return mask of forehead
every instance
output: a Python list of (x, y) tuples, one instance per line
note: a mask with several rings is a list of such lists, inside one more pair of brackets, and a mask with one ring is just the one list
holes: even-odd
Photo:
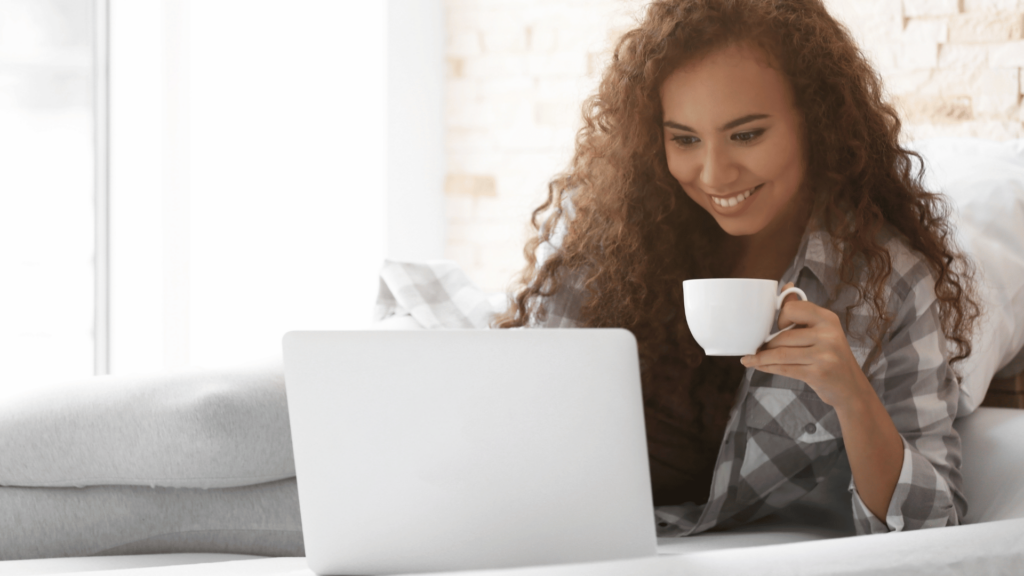
[(659, 89), (665, 120), (673, 120), (692, 125), (702, 119), (708, 124), (719, 124), (747, 114), (758, 113), (781, 115), (794, 113), (792, 88), (784, 76), (772, 65), (764, 51), (744, 44), (734, 44), (715, 51), (703, 58), (678, 68), (669, 75)]

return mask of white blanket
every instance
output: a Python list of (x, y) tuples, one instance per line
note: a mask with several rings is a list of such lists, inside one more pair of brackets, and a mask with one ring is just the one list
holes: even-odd
[[(905, 576), (921, 576), (977, 574), (1018, 574), (1024, 561), (1024, 518), (975, 525), (777, 545), (708, 551), (620, 561), (496, 570), (434, 573), (439, 576), (714, 576), (755, 574), (761, 576), (801, 575), (806, 576), (855, 576), (884, 573)], [(264, 559), (90, 572), (92, 576), (229, 576), (242, 575), (313, 576), (302, 558), (271, 558)], [(0, 575), (35, 573), (55, 574), (51, 572), (16, 572), (0, 570)]]
[[(964, 474), (969, 506), (967, 520), (980, 523), (954, 527), (856, 537), (833, 537), (840, 533), (827, 505), (801, 501), (788, 517), (769, 519), (733, 531), (705, 533), (694, 537), (659, 540), (660, 557), (599, 563), (502, 570), (452, 573), (462, 576), (575, 576), (680, 574), (690, 576), (738, 574), (864, 575), (882, 572), (913, 576), (943, 574), (1017, 574), (1024, 565), (1024, 486), (1020, 478), (1020, 464), (1024, 459), (1024, 410), (984, 408), (955, 423), (964, 440)], [(90, 570), (92, 576), (226, 576), (238, 574), (311, 575), (303, 558), (276, 558), (238, 561), (226, 555), (208, 555), (222, 562), (167, 566), (168, 555), (16, 561), (0, 563), (0, 575), (71, 573)], [(827, 502), (831, 483), (826, 482), (820, 495)], [(182, 561), (196, 562), (196, 555), (181, 555)]]

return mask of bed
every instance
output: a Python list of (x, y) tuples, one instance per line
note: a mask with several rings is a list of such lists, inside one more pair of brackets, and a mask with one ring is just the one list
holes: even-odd
[[(90, 380), (87, 397), (80, 382), (46, 397), (24, 396), (2, 404), (0, 415), (0, 558), (25, 558), (0, 561), (0, 574), (71, 574), (176, 576), (246, 574), (310, 574), (303, 558), (289, 433), (280, 368), (270, 365), (144, 377), (105, 377)], [(957, 427), (964, 442), (964, 482), (970, 508), (963, 526), (912, 532), (853, 537), (852, 520), (841, 498), (850, 471), (841, 467), (809, 496), (782, 512), (739, 529), (659, 541), (658, 557), (591, 564), (551, 566), (500, 571), (506, 576), (569, 576), (579, 574), (906, 574), (1019, 574), (1024, 554), (1024, 411), (996, 406), (1022, 406), (1024, 383), (1024, 140), (1002, 143), (950, 138), (916, 143), (930, 168), (928, 186), (945, 192), (956, 204), (962, 243), (976, 258), (983, 274), (983, 294), (989, 310), (965, 376)], [(388, 318), (392, 328), (417, 328), (415, 317)]]

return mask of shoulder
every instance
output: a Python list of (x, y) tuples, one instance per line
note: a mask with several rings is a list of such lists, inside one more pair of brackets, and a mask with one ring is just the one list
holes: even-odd
[(550, 257), (561, 249), (570, 224), (576, 218), (576, 211), (573, 199), (575, 188), (564, 192), (560, 205), (561, 209), (555, 212), (557, 217), (542, 224), (538, 233), (542, 241), (537, 248), (536, 255), (538, 267), (542, 266)]
[[(875, 246), (881, 249), (887, 263), (888, 273), (879, 287), (883, 300), (888, 303), (887, 312), (896, 315), (909, 304), (918, 309), (926, 309), (935, 299), (935, 286), (937, 278), (928, 260), (919, 252), (912, 247), (906, 237), (890, 225), (885, 225), (875, 237)], [(853, 278), (849, 284), (841, 285), (840, 277), (841, 255), (842, 246), (834, 246), (832, 236), (826, 231), (820, 229), (810, 233), (804, 256), (804, 263), (822, 283), (829, 294), (834, 295), (833, 304), (844, 309), (850, 306), (859, 307), (867, 305), (865, 299), (871, 292), (870, 288), (876, 281), (878, 271), (867, 265), (867, 255), (854, 256), (861, 261), (855, 263)]]
[(882, 268), (867, 266), (866, 256), (853, 256), (862, 260), (853, 266), (853, 276), (849, 282), (840, 282), (842, 244), (833, 245), (833, 237), (822, 228), (810, 232), (804, 254), (804, 267), (811, 271), (816, 280), (805, 282), (812, 289), (807, 294), (818, 293), (818, 304), (831, 310), (839, 317), (853, 352), (863, 367), (870, 365), (885, 351), (897, 347), (911, 347), (923, 338), (929, 341), (941, 335), (935, 288), (937, 278), (926, 258), (912, 247), (909, 241), (893, 227), (885, 226), (875, 238), (874, 247), (880, 249), (886, 265)]
[(887, 225), (879, 235), (880, 243), (888, 253), (891, 265), (891, 271), (885, 285), (887, 297), (891, 304), (890, 312), (896, 315), (896, 322), (911, 319), (899, 317), (908, 316), (917, 317), (930, 307), (936, 300), (935, 288), (937, 277), (929, 262), (922, 254), (911, 247), (905, 236)]

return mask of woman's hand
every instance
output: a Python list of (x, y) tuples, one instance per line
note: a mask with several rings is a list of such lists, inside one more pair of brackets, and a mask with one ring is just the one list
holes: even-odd
[[(765, 372), (793, 378), (807, 383), (823, 401), (839, 410), (853, 407), (876, 395), (851, 350), (838, 316), (832, 311), (807, 301), (800, 300), (794, 295), (789, 295), (784, 302), (778, 322), (780, 329), (795, 323), (797, 326), (776, 336), (754, 355), (741, 358), (742, 365)], [(791, 287), (794, 283), (787, 283), (784, 289)]]
[(889, 505), (900, 475), (903, 462), (903, 442), (888, 413), (855, 359), (837, 315), (810, 302), (797, 300), (795, 295), (786, 298), (780, 313), (779, 326), (783, 328), (792, 324), (796, 327), (778, 335), (754, 355), (742, 357), (741, 362), (747, 367), (800, 380), (808, 384), (822, 400), (836, 409), (855, 485), (864, 504), (880, 521), (885, 522)]

